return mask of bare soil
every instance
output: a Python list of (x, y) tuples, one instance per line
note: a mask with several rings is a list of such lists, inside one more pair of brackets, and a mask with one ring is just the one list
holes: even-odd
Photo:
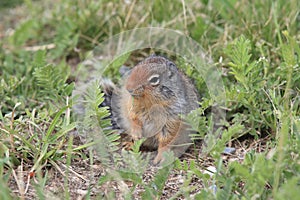
[[(70, 167), (66, 167), (66, 160), (63, 158), (54, 165), (45, 166), (40, 174), (33, 174), (29, 172), (33, 164), (24, 163), (15, 170), (16, 178), (12, 174), (9, 178), (9, 187), (16, 196), (22, 197), (23, 192), (26, 199), (39, 199), (36, 184), (41, 184), (41, 179), (44, 179), (45, 183), (43, 194), (49, 199), (65, 199), (67, 194), (71, 194), (70, 199), (84, 199), (89, 196), (93, 199), (102, 199), (110, 196), (110, 192), (115, 192), (115, 199), (124, 199), (122, 191), (126, 188), (132, 189), (133, 185), (132, 181), (109, 181), (100, 186), (99, 181), (100, 177), (106, 174), (107, 170), (97, 159), (97, 155), (93, 157), (94, 161), (92, 165), (88, 156), (88, 151), (86, 151), (86, 157), (76, 156), (72, 159)], [(246, 154), (250, 151), (254, 151), (259, 152), (266, 151), (268, 138), (256, 140), (250, 137), (239, 140), (234, 140), (230, 146), (237, 150), (232, 154), (223, 154), (222, 158), (225, 165), (229, 162), (234, 161), (242, 162)], [(181, 190), (182, 184), (187, 175), (187, 171), (173, 169), (170, 174), (162, 192), (161, 199), (168, 199)], [(190, 147), (186, 153), (180, 159), (181, 161), (186, 160), (189, 164), (193, 159), (198, 165), (199, 169), (203, 170), (215, 166), (214, 161), (211, 157), (199, 157), (201, 150), (201, 142), (197, 142), (194, 147)], [(150, 164), (143, 175), (143, 181), (147, 183), (152, 180), (158, 169), (159, 168)], [(197, 193), (203, 187), (203, 183), (197, 176), (193, 176), (190, 185), (193, 189), (191, 196)], [(141, 186), (137, 185), (133, 191), (134, 199), (141, 199), (140, 193), (145, 190)], [(17, 182), (23, 183), (23, 191), (19, 188)], [(74, 142), (80, 145), (81, 141), (78, 136)], [(183, 196), (178, 196), (177, 199), (183, 199)], [(25, 194), (24, 191), (28, 187)]]

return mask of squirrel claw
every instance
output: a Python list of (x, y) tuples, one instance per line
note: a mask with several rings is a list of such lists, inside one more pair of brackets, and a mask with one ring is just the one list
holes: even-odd
[(164, 159), (162, 155), (162, 151), (158, 150), (158, 152), (156, 156), (153, 161), (153, 164), (156, 165), (161, 165), (159, 164), (163, 163)]
[(134, 141), (138, 140), (142, 138), (141, 134), (131, 134), (131, 136)]
[(131, 141), (127, 141), (122, 143), (123, 149), (127, 150), (131, 150), (134, 143)]
[(161, 155), (157, 155), (153, 161), (154, 166), (155, 165), (159, 165), (162, 161)]

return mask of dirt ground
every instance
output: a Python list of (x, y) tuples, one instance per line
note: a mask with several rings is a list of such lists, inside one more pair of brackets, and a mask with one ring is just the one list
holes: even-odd
[[(122, 192), (125, 188), (132, 189), (133, 183), (129, 181), (110, 181), (99, 186), (99, 178), (107, 173), (107, 169), (97, 160), (97, 156), (94, 156), (94, 161), (91, 166), (88, 156), (88, 151), (86, 151), (86, 158), (74, 158), (71, 162), (70, 169), (66, 165), (64, 159), (49, 167), (44, 167), (42, 176), (47, 178), (44, 183), (45, 184), (43, 194), (46, 195), (46, 199), (66, 199), (65, 189), (71, 194), (70, 199), (85, 199), (88, 195), (93, 199), (102, 199), (108, 196), (111, 191), (115, 193), (117, 199), (123, 199)], [(12, 176), (9, 179), (9, 187), (16, 196), (20, 196), (20, 191), (17, 182), (22, 183), (26, 193), (24, 195), (26, 199), (39, 199), (37, 195), (38, 193), (35, 186), (38, 182), (38, 174), (31, 174), (28, 170), (32, 168), (32, 164), (24, 164), (25, 162), (22, 165), (23, 169), (19, 168), (15, 170), (16, 174), (16, 177)], [(232, 142), (231, 147), (235, 148), (235, 152), (231, 154), (223, 154), (222, 159), (225, 164), (231, 161), (243, 162), (245, 156), (249, 151), (253, 150), (257, 152), (265, 151), (267, 147), (266, 143), (268, 138), (257, 140), (247, 137)], [(171, 172), (165, 185), (162, 194), (161, 199), (168, 199), (173, 196), (180, 190), (187, 172), (186, 171), (173, 169)], [(188, 164), (193, 160), (197, 163), (199, 167), (203, 172), (207, 169), (214, 168), (214, 160), (209, 157), (204, 158), (197, 155), (195, 153), (201, 154), (201, 142), (197, 142), (195, 147), (190, 147), (186, 153), (180, 158), (181, 161), (186, 160)], [(158, 168), (150, 164), (143, 175), (143, 181), (147, 183), (152, 180), (155, 173), (157, 172)], [(198, 177), (193, 176), (189, 187), (194, 187), (191, 197), (204, 187), (202, 182)], [(145, 190), (141, 186), (137, 185), (133, 193), (135, 199), (140, 199), (140, 193)], [(78, 145), (82, 142), (79, 137), (74, 140)], [(184, 199), (180, 195), (177, 199)]]

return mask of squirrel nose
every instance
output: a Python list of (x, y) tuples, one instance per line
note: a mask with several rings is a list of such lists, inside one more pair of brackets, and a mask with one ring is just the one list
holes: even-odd
[(140, 96), (144, 90), (145, 89), (141, 86), (135, 89), (127, 89), (127, 90), (130, 94), (131, 96), (136, 97)]
[(126, 90), (131, 94), (129, 95), (133, 95), (134, 94), (134, 90)]

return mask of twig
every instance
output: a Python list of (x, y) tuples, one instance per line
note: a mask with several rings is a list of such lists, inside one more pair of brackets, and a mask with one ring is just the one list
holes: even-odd
[[(69, 167), (68, 167), (62, 163), (59, 164), (62, 166), (66, 169), (67, 169), (75, 175), (85, 181), (88, 182), (88, 180), (84, 178), (84, 177), (73, 170)], [(57, 168), (60, 173), (65, 177), (67, 176), (65, 174), (61, 169), (55, 162), (51, 162), (52, 165)]]
[(56, 46), (56, 45), (52, 43), (50, 44), (44, 45), (34, 46), (28, 47), (24, 47), (25, 51), (35, 51), (33, 52), (40, 50), (46, 50), (55, 48)]
[(23, 169), (23, 161), (22, 161), (20, 166), (18, 168), (17, 175), (14, 169), (12, 169), (12, 173), (15, 180), (17, 184), (20, 195), (22, 200), (25, 200), (25, 196), (24, 185), (23, 176), (24, 178), (23, 174), (24, 176)]
[(128, 24), (130, 18), (132, 14), (133, 9), (136, 2), (136, 0), (134, 0), (131, 5), (129, 9), (128, 14), (127, 13), (124, 25), (124, 28), (126, 28)]

